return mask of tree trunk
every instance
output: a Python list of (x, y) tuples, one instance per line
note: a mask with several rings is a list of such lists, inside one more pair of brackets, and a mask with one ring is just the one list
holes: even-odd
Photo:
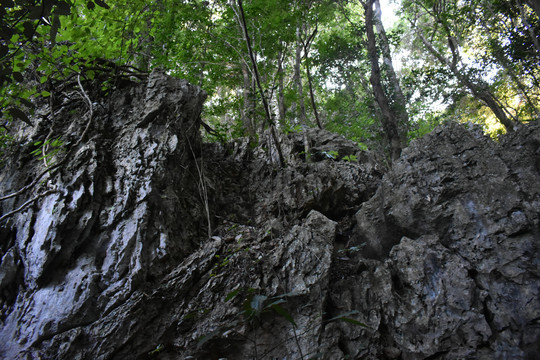
[[(461, 83), (470, 90), (473, 95), (491, 109), (491, 110), (498, 119), (505, 127), (508, 132), (513, 131), (515, 126), (520, 125), (508, 117), (504, 109), (500, 106), (499, 102), (489, 90), (487, 85), (482, 80), (478, 79), (475, 82), (468, 77), (467, 74), (463, 74), (457, 67), (457, 61), (450, 62), (450, 61), (436, 50), (431, 42), (427, 40), (417, 27), (417, 33), (428, 50), (442, 65), (446, 65)], [(458, 49), (452, 49), (452, 50), (455, 59), (459, 58), (456, 53)]]
[(308, 57), (309, 55), (309, 50), (312, 43), (313, 39), (319, 29), (315, 28), (313, 32), (308, 38), (307, 40), (302, 42), (303, 44), (305, 64), (309, 90), (310, 98), (311, 103), (317, 125), (319, 129), (323, 128), (319, 118), (319, 114), (318, 113), (314, 95), (312, 78), (310, 66)]
[(266, 121), (269, 125), (271, 136), (278, 154), (279, 162), (280, 166), (285, 166), (285, 162), (282, 151), (280, 143), (276, 133), (274, 123), (270, 114), (270, 110), (264, 91), (263, 91), (258, 70), (257, 62), (256, 62), (249, 35), (243, 7), (242, 0), (237, 0), (237, 2), (241, 18), (241, 23), (248, 51), (253, 67), (254, 75), (258, 89), (259, 90), (265, 112), (266, 117)]
[(296, 50), (295, 54), (294, 77), (295, 85), (297, 91), (298, 101), (298, 114), (302, 128), (303, 139), (304, 143), (304, 150), (306, 162), (310, 162), (311, 158), (311, 152), (309, 139), (307, 133), (307, 125), (305, 103), (304, 101), (302, 79), (300, 69), (302, 57), (302, 51), (303, 47), (301, 43), (300, 29), (300, 25), (297, 25), (296, 32)]
[(279, 55), (277, 75), (278, 77), (278, 92), (277, 97), (279, 116), (280, 122), (284, 123), (286, 115), (287, 110), (285, 102), (284, 89), (284, 71), (283, 64), (285, 57), (280, 51)]
[(315, 100), (312, 81), (312, 78), (309, 65), (306, 61), (306, 71), (308, 82), (309, 87), (310, 99), (314, 114), (316, 122), (317, 125), (319, 129), (323, 129), (319, 116)]
[(296, 33), (297, 40), (295, 57), (294, 74), (294, 78), (297, 91), (298, 101), (298, 114), (301, 124), (304, 125), (306, 124), (306, 112), (304, 98), (303, 93), (303, 89), (301, 73), (300, 69), (302, 57), (302, 48), (300, 36), (300, 26), (297, 26)]
[(243, 101), (242, 120), (244, 128), (247, 134), (252, 140), (256, 137), (254, 120), (255, 108), (255, 104), (253, 100), (252, 87), (252, 83), (248, 67), (243, 61), (241, 65), (243, 77)]
[(382, 21), (382, 15), (379, 0), (374, 0), (375, 12), (375, 20), (376, 30), (379, 36), (381, 51), (383, 58), (383, 63), (388, 77), (392, 86), (392, 90), (391, 99), (394, 112), (397, 118), (398, 124), (401, 128), (406, 129), (403, 131), (406, 135), (408, 129), (409, 119), (406, 107), (407, 102), (403, 93), (396, 74), (393, 65), (389, 43)]
[(392, 161), (400, 157), (402, 146), (402, 140), (399, 131), (398, 119), (391, 106), (389, 100), (384, 91), (381, 79), (381, 73), (379, 65), (375, 35), (373, 27), (374, 23), (373, 18), (373, 6), (374, 0), (368, 0), (364, 6), (366, 22), (367, 48), (371, 66), (371, 73), (370, 80), (375, 98), (382, 112), (382, 126), (390, 146), (390, 153)]
[(308, 37), (307, 33), (308, 33), (305, 22), (302, 27), (303, 33), (307, 36), (306, 40), (302, 39), (302, 34), (297, 33), (297, 37), (299, 38), (302, 43), (303, 47), (305, 64), (309, 90), (310, 100), (318, 128), (322, 130), (322, 125), (320, 121), (315, 100), (313, 88), (313, 83), (312, 79), (311, 70), (308, 57), (309, 57), (309, 51), (314, 38), (318, 31), (318, 26), (316, 25), (312, 33)]

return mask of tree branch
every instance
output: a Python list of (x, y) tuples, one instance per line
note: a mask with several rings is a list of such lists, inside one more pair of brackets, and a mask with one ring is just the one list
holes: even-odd
[(65, 163), (66, 163), (72, 153), (81, 143), (85, 137), (88, 131), (93, 118), (93, 107), (92, 103), (90, 99), (84, 90), (80, 81), (80, 74), (77, 80), (83, 96), (88, 103), (89, 107), (89, 119), (83, 132), (77, 143), (73, 145), (62, 160), (58, 163), (46, 169), (37, 176), (33, 182), (27, 185), (15, 192), (6, 196), (0, 197), (0, 202), (14, 197), (19, 195), (36, 186), (40, 182), (44, 175), (53, 173), (51, 172), (57, 169)]
[(50, 194), (58, 192), (58, 190), (54, 189), (50, 189), (38, 195), (22, 204), (20, 207), (0, 217), (0, 222), (1, 222), (9, 217), (13, 216), (13, 215), (22, 211), (35, 202), (41, 198), (46, 196)]

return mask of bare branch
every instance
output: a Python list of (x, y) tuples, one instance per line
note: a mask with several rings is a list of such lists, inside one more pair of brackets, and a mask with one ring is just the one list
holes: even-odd
[(35, 202), (41, 198), (53, 193), (59, 192), (58, 190), (54, 189), (50, 189), (38, 195), (22, 204), (20, 207), (0, 217), (0, 222), (1, 222), (9, 217), (13, 216), (13, 215), (22, 211)]
[[(93, 107), (92, 103), (90, 99), (84, 90), (80, 81), (80, 74), (77, 80), (83, 96), (88, 103), (89, 107), (89, 119), (83, 132), (77, 143), (72, 146), (70, 150), (66, 153), (65, 157), (58, 163), (54, 165), (47, 168), (36, 177), (33, 182), (27, 185), (15, 192), (6, 196), (0, 197), (0, 201), (4, 201), (17, 196), (36, 186), (42, 179), (46, 174), (52, 174), (53, 170), (57, 169), (65, 163), (66, 163), (72, 153), (81, 143), (85, 137), (88, 131), (93, 118)], [(0, 219), (3, 219), (8, 215), (6, 214)]]

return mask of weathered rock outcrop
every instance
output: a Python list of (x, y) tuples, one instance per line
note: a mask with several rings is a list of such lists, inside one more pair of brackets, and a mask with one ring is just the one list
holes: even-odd
[[(205, 97), (204, 92), (184, 81), (175, 80), (155, 72), (144, 85), (129, 87), (115, 93), (111, 99), (112, 111), (106, 111), (107, 98), (96, 99), (90, 130), (84, 144), (69, 153), (71, 157), (54, 180), (55, 191), (4, 224), (1, 239), (3, 258), (0, 274), (5, 274), (1, 285), (4, 293), (0, 353), (5, 359), (21, 356), (34, 348), (44, 347), (46, 342), (61, 333), (97, 322), (106, 314), (113, 312), (151, 279), (162, 277), (168, 269), (194, 250), (203, 233), (204, 209), (199, 201), (197, 179), (192, 171), (181, 171), (186, 167), (194, 167), (194, 152), (200, 152), (201, 143), (198, 135), (199, 117)], [(67, 142), (76, 143), (89, 118), (88, 108), (83, 99), (68, 106), (59, 106), (55, 113), (38, 118), (35, 134), (27, 130), (21, 134), (42, 141), (49, 131), (63, 135)], [(23, 148), (21, 159), (8, 165), (1, 173), (1, 193), (7, 194), (30, 183), (41, 170), (41, 162), (24, 157), (29, 150)], [(34, 194), (43, 193), (47, 184), (40, 184), (29, 194), (3, 204), (4, 213), (16, 207)], [(50, 113), (50, 108), (42, 109), (43, 114)]]
[[(352, 243), (365, 243), (364, 255), (379, 261), (361, 260), (344, 265), (365, 288), (357, 293), (336, 295), (333, 302), (338, 308), (352, 306), (373, 311), (372, 323), (385, 343), (401, 351), (401, 359), (434, 357), (449, 359), (478, 358), (533, 358), (540, 353), (539, 309), (540, 303), (539, 285), (540, 201), (540, 134), (538, 125), (528, 127), (495, 143), (481, 133), (459, 125), (439, 129), (411, 145), (384, 178), (374, 197), (362, 205), (356, 216), (357, 239)], [(338, 289), (353, 279), (345, 278), (335, 285)]]
[[(293, 133), (281, 139), (289, 167), (276, 168), (266, 155), (272, 148), (263, 140), (254, 150), (244, 141), (227, 144), (202, 144), (199, 134), (199, 116), (205, 95), (200, 89), (156, 72), (145, 83), (133, 83), (103, 99), (93, 92), (94, 112), (87, 139), (71, 151), (66, 144), (70, 158), (54, 178), (0, 204), (3, 215), (49, 188), (50, 192), (0, 225), (0, 286), (2, 303), (0, 333), (0, 357), (7, 359), (306, 359), (310, 358), (337, 359), (475, 359), (534, 358), (540, 351), (539, 251), (540, 235), (540, 127), (531, 124), (497, 143), (463, 125), (446, 126), (411, 144), (387, 174), (371, 153), (359, 151), (354, 144), (325, 131), (309, 130), (314, 162), (303, 162), (303, 137)], [(36, 129), (22, 128), (18, 135), (40, 141), (50, 131), (75, 145), (89, 117), (83, 101), (58, 106), (50, 117), (46, 107), (36, 116)], [(28, 158), (28, 148), (16, 149), (0, 175), (0, 194), (8, 194), (31, 182), (43, 170), (40, 163)], [(359, 161), (335, 161), (325, 154), (354, 155)]]

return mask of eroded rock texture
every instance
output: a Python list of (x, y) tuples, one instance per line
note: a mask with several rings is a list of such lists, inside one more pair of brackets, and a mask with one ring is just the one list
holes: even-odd
[[(59, 175), (23, 194), (1, 203), (3, 215), (49, 188), (54, 191), (0, 225), (0, 283), (2, 306), (0, 333), (0, 357), (7, 359), (347, 359), (533, 359), (540, 352), (539, 289), (540, 128), (532, 124), (496, 143), (461, 124), (444, 127), (411, 144), (387, 174), (375, 155), (358, 150), (354, 144), (326, 131), (308, 130), (313, 162), (305, 162), (302, 134), (291, 134), (281, 139), (288, 166), (280, 169), (271, 162), (272, 145), (264, 140), (253, 150), (246, 140), (228, 144), (202, 144), (199, 133), (199, 117), (205, 94), (200, 89), (156, 72), (146, 82), (129, 84), (107, 99), (91, 91), (95, 110), (87, 139), (73, 151)], [(56, 107), (52, 116), (37, 116), (35, 129), (21, 128), (19, 135), (39, 141), (53, 128), (74, 144), (88, 120), (87, 106), (81, 101)], [(6, 164), (0, 175), (0, 193), (7, 194), (31, 182), (44, 167), (28, 156), (29, 148), (14, 149), (14, 161)], [(336, 160), (354, 154), (359, 161)]]

